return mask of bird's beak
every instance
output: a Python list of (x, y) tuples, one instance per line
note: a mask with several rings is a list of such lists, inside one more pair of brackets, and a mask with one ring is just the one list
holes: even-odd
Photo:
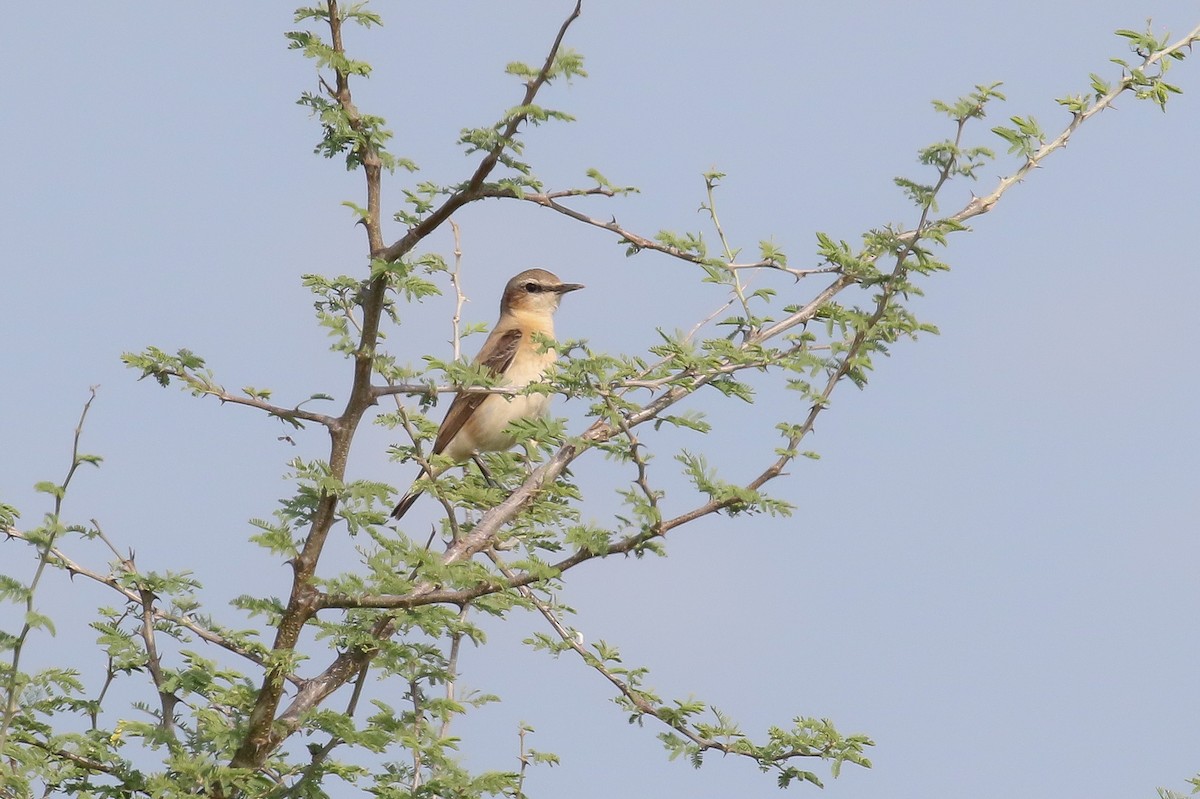
[(585, 288), (584, 284), (563, 283), (554, 287), (553, 290), (559, 294), (563, 294)]

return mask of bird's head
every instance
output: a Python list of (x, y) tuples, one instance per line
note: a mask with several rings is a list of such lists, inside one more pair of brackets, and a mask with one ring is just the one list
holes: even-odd
[(583, 284), (565, 283), (552, 273), (542, 269), (531, 269), (516, 275), (506, 284), (501, 303), (501, 314), (552, 314), (557, 308), (563, 294), (584, 288)]

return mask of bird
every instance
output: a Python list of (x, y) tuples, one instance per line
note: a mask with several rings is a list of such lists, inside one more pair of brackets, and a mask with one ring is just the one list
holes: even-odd
[[(497, 378), (497, 386), (522, 387), (539, 380), (557, 357), (555, 352), (535, 340), (536, 333), (554, 339), (553, 316), (564, 294), (584, 288), (582, 284), (562, 282), (555, 274), (543, 269), (529, 269), (508, 280), (501, 297), (499, 318), (473, 362)], [(431, 454), (445, 456), (454, 464), (461, 463), (483, 452), (501, 451), (513, 447), (517, 439), (505, 430), (512, 421), (542, 417), (548, 411), (550, 396), (543, 394), (513, 395), (458, 391), (438, 430)], [(392, 519), (400, 520), (423, 492), (414, 485), (392, 510)], [(450, 466), (428, 468), (423, 466), (417, 480), (425, 476), (437, 477)]]

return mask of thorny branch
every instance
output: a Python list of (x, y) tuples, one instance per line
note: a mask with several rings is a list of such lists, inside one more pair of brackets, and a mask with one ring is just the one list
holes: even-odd
[[(449, 589), (424, 581), (403, 596), (329, 595), (312, 585), (317, 563), (334, 520), (336, 496), (323, 495), (302, 549), (294, 561), (293, 588), (274, 643), (275, 651), (293, 650), (305, 625), (320, 610), (330, 608), (373, 608), (399, 610), (437, 603), (459, 604), (464, 614), (471, 599), (511, 587), (537, 608), (564, 641), (617, 688), (638, 710), (661, 719), (658, 709), (587, 652), (550, 609), (527, 587), (545, 577), (513, 572), (494, 552), (500, 529), (588, 448), (619, 436), (627, 438), (643, 492), (657, 510), (634, 431), (725, 372), (745, 367), (731, 362), (706, 374), (689, 374), (686, 388), (675, 379), (627, 381), (620, 389), (648, 388), (658, 393), (638, 409), (621, 414), (616, 424), (596, 420), (583, 434), (563, 445), (504, 501), (491, 510), (465, 535), (456, 535), (441, 558), (444, 564), (463, 562), (481, 553), (492, 559), (502, 578), (467, 588)], [(242, 746), (231, 762), (238, 767), (257, 768), (300, 724), (301, 718), (333, 692), (358, 675), (348, 712), (353, 713), (376, 648), (343, 651), (317, 678), (305, 680), (190, 620), (156, 608), (150, 591), (128, 587), (115, 575), (101, 575), (70, 560), (51, 541), (43, 547), (33, 588), (50, 561), (111, 588), (141, 609), (142, 631), (152, 677), (161, 694), (164, 727), (169, 728), (175, 697), (165, 693), (153, 632), (156, 621), (177, 625), (264, 668), (266, 673)], [(385, 247), (381, 219), (381, 158), (366, 138), (356, 154), (365, 171), (368, 204), (364, 220), (371, 256), (388, 263), (400, 259), (466, 204), (487, 197), (506, 197), (531, 202), (591, 226), (607, 230), (636, 250), (652, 250), (698, 264), (707, 259), (637, 234), (617, 224), (582, 214), (564, 201), (583, 195), (615, 196), (616, 191), (604, 188), (518, 194), (484, 185), (527, 116), (517, 113), (506, 123), (495, 146), (482, 159), (466, 184), (400, 239)], [(352, 437), (367, 408), (382, 396), (460, 391), (461, 387), (398, 384), (380, 387), (370, 383), (387, 284), (383, 275), (370, 280), (362, 296), (363, 315), (350, 396), (342, 413), (336, 417), (274, 405), (260, 398), (233, 395), (216, 385), (201, 389), (222, 401), (254, 407), (289, 421), (302, 420), (324, 425), (331, 437), (330, 474), (343, 478)], [(882, 289), (874, 313), (858, 331), (786, 449), (792, 452), (810, 431), (837, 384), (847, 375), (873, 327), (881, 321), (894, 292), (891, 286), (907, 272), (907, 260), (931, 223), (932, 201), (925, 205), (915, 228), (899, 235), (903, 247)], [(763, 344), (810, 320), (838, 294), (859, 282), (830, 266), (796, 270), (770, 260), (738, 264), (721, 231), (727, 270), (774, 269), (799, 278), (830, 273), (835, 278), (803, 307), (767, 327), (746, 332), (741, 351)], [(962, 222), (990, 211), (1006, 192), (1067, 142), (1083, 122), (1112, 105), (1118, 96), (1136, 85), (1129, 75), (1072, 120), (1056, 138), (1044, 144), (987, 196), (973, 198), (964, 208), (940, 221)], [(602, 553), (579, 549), (551, 566), (559, 574), (593, 558), (634, 551), (654, 537), (729, 506), (733, 501), (711, 501), (611, 543)], [(348, 73), (335, 69), (332, 83), (321, 78), (326, 91), (341, 106), (351, 127), (359, 131), (364, 122), (353, 102)], [(567, 29), (580, 14), (579, 4), (562, 24), (539, 75), (527, 83), (522, 105), (529, 106), (548, 78)], [(17, 667), (25, 629), (15, 648), (0, 741), (4, 745), (15, 709)], [(339, 0), (328, 0), (327, 19), (334, 51), (344, 54)], [(1200, 40), (1200, 26), (1183, 39), (1144, 58), (1141, 70)], [(796, 454), (784, 454), (745, 487), (755, 490), (779, 475)], [(672, 724), (672, 728), (701, 748), (733, 751), (727, 746)], [(457, 323), (463, 297), (457, 286), (459, 249), (455, 227), (455, 356), (458, 352)], [(373, 631), (380, 642), (395, 633), (395, 617), (383, 616)], [(58, 755), (95, 771), (111, 771), (105, 764), (60, 751)], [(282, 714), (278, 714), (285, 681), (297, 686), (297, 696)], [(333, 738), (313, 754), (313, 769), (339, 742)], [(73, 464), (61, 488), (65, 488), (79, 463), (77, 427)], [(933, 191), (934, 196), (951, 174), (946, 164)], [(466, 390), (497, 393), (517, 393), (505, 388), (474, 388)], [(17, 530), (5, 530), (7, 536), (30, 540)], [(736, 293), (745, 305), (735, 273)], [(54, 508), (58, 519), (61, 495)]]
[(246, 396), (229, 392), (224, 387), (214, 383), (206, 377), (184, 368), (180, 369), (156, 366), (151, 370), (144, 370), (143, 377), (152, 375), (161, 380), (173, 377), (179, 380), (196, 394), (212, 396), (223, 404), (227, 403), (255, 408), (298, 427), (300, 421), (308, 421), (330, 428), (336, 427), (339, 421), (336, 417), (304, 410), (301, 406), (302, 403), (290, 408), (270, 403), (262, 396)]
[(159, 696), (160, 701), (161, 721), (160, 725), (163, 731), (174, 736), (174, 708), (180, 699), (165, 688), (160, 656), (155, 639), (155, 628), (154, 593), (148, 589), (139, 589), (141, 610), (141, 633), (147, 657), (146, 666)]
[[(262, 656), (235, 643), (189, 618), (168, 612), (158, 607), (150, 607), (154, 621), (163, 622), (186, 629), (202, 640), (226, 650), (264, 668), (267, 662)], [(131, 604), (142, 608), (142, 591), (123, 585), (123, 580), (114, 574), (102, 574), (78, 563), (57, 547), (51, 547), (48, 551), (49, 557), (71, 576), (83, 576), (115, 591)], [(10, 528), (3, 533), (9, 537), (29, 541), (28, 535), (14, 528)], [(284, 676), (287, 681), (298, 685), (302, 680), (290, 673)], [(122, 559), (125, 569), (132, 569), (132, 560)]]
[[(638, 251), (656, 251), (688, 262), (700, 264), (707, 260), (698, 254), (685, 251), (634, 232), (622, 226), (614, 219), (606, 221), (585, 214), (561, 202), (563, 198), (592, 194), (613, 197), (618, 192), (608, 189), (571, 190), (547, 193), (527, 192), (517, 196), (504, 189), (484, 189), (486, 196), (527, 201), (555, 211), (585, 224), (615, 233), (619, 238), (619, 243), (628, 245)], [(772, 269), (787, 273), (798, 279), (814, 274), (822, 274), (834, 271), (825, 267), (805, 270), (789, 268), (775, 261), (763, 260), (755, 262), (726, 264), (726, 268), (737, 270), (764, 268)]]
[[(277, 716), (285, 677), (279, 665), (268, 669), (251, 715), (242, 745), (230, 763), (233, 767), (254, 768), (262, 765), (272, 751), (299, 727), (302, 717), (360, 670), (375, 654), (377, 649), (355, 649), (341, 654), (318, 678), (306, 682), (287, 709)], [(486, 153), (466, 185), (390, 246), (383, 246), (380, 216), (380, 157), (364, 142), (357, 156), (364, 166), (368, 195), (366, 226), (372, 258), (391, 263), (401, 258), (446, 221), (459, 208), (482, 197), (480, 190), (527, 117), (526, 113), (515, 113), (505, 124), (494, 147)], [(333, 426), (327, 426), (331, 437), (330, 475), (339, 480), (344, 478), (352, 437), (367, 410), (380, 396), (371, 383), (380, 322), (386, 298), (387, 274), (380, 274), (369, 282), (362, 296), (362, 325), (359, 348), (354, 353), (354, 377), (346, 408)], [(293, 561), (293, 588), (278, 627), (273, 649), (277, 652), (293, 650), (307, 621), (320, 609), (320, 594), (312, 584), (318, 560), (335, 519), (337, 497), (328, 493), (321, 498), (300, 554)], [(539, 74), (527, 83), (521, 106), (529, 106), (550, 76), (567, 30), (581, 12), (580, 0), (560, 27)], [(336, 69), (335, 96), (353, 126), (360, 118), (351, 98), (348, 73)], [(343, 55), (342, 24), (344, 19), (337, 0), (329, 0), (326, 13), (334, 51)], [(384, 617), (377, 623), (373, 634), (382, 641), (395, 632), (394, 619)], [(435, 590), (430, 584), (421, 588), (423, 594)]]
[[(456, 540), (443, 556), (443, 563), (453, 563), (487, 550), (500, 530), (541, 487), (552, 482), (585, 450), (649, 420), (712, 380), (712, 376), (687, 375), (693, 379), (690, 389), (668, 383), (658, 396), (638, 410), (625, 415), (619, 428), (596, 420), (582, 435), (564, 445), (503, 502), (487, 512), (471, 533)], [(880, 321), (892, 294), (887, 286), (904, 272), (907, 258), (929, 222), (932, 203), (927, 203), (914, 230), (900, 236), (907, 244), (899, 254), (872, 316), (855, 337), (798, 430), (784, 449), (789, 450), (744, 487), (755, 491), (783, 473), (801, 439), (810, 432), (837, 384), (846, 376), (872, 327)], [(420, 585), (404, 596), (325, 596), (324, 607), (359, 607), (406, 608), (432, 601), (457, 602), (509, 587), (518, 588), (537, 581), (532, 576), (516, 574), (492, 584), (448, 592), (430, 585)], [(958, 221), (990, 211), (998, 201), (1018, 180), (1063, 146), (1082, 122), (1111, 105), (1116, 96), (1132, 87), (1132, 81), (1127, 77), (1087, 112), (1076, 116), (1060, 135), (1039, 149), (1013, 177), (1004, 179), (988, 197), (975, 200), (948, 219)], [(680, 526), (728, 507), (733, 501), (712, 501), (611, 544), (603, 554), (580, 550), (552, 565), (560, 573), (594, 557), (633, 551), (647, 541)], [(858, 281), (841, 273), (805, 305), (779, 321), (752, 333), (741, 349), (762, 344), (812, 320), (823, 306)], [(522, 197), (584, 222), (613, 231), (623, 241), (698, 263), (699, 256), (666, 246), (622, 228), (615, 221), (607, 223), (592, 219), (558, 202), (559, 198), (585, 193), (604, 194), (607, 190), (568, 191)], [(1145, 61), (1148, 65), (1200, 39), (1200, 27)], [(947, 181), (951, 164), (943, 166), (934, 193)], [(745, 268), (752, 265), (730, 264), (728, 268)], [(499, 192), (494, 196), (513, 196)]]
[(458, 361), (461, 357), (461, 334), (460, 325), (462, 309), (466, 299), (462, 289), (460, 280), (462, 255), (460, 229), (457, 223), (452, 220), (449, 223), (453, 232), (454, 248), (454, 267), (450, 275), (451, 283), (454, 290), (456, 299), (455, 308), (451, 321), (452, 327), (452, 340), (453, 360)]
[[(34, 612), (34, 598), (42, 577), (51, 559), (54, 542), (61, 531), (62, 504), (67, 490), (80, 465), (86, 462), (97, 463), (95, 459), (82, 457), (79, 446), (84, 424), (91, 406), (96, 397), (97, 387), (91, 386), (89, 399), (84, 404), (73, 436), (71, 462), (65, 477), (54, 493), (53, 528), (48, 539), (38, 547), (40, 551), (36, 570), (27, 591), (25, 603), (26, 619), (20, 631), (10, 645), (12, 652), (8, 683), (4, 686), (5, 703), (0, 721), (0, 752), (4, 749), (11, 725), (17, 713), (20, 673), (19, 667), (24, 645), (34, 626), (30, 620)], [(21, 537), (13, 530), (5, 530), (10, 537)]]
[[(825, 752), (792, 748), (776, 754), (768, 761), (739, 746), (704, 736), (685, 722), (672, 720), (667, 709), (656, 705), (642, 692), (636, 689), (606, 666), (602, 660), (587, 650), (577, 632), (566, 626), (552, 608), (527, 587), (521, 586), (516, 589), (523, 598), (534, 606), (550, 626), (561, 641), (581, 658), (585, 664), (603, 677), (641, 714), (655, 718), (696, 746), (700, 752), (712, 750), (727, 754), (749, 757), (765, 769), (772, 765), (778, 768), (785, 761), (799, 757), (822, 757)], [(517, 577), (500, 558), (493, 548), (485, 553), (500, 572), (511, 581)]]
[[(423, 220), (408, 231), (404, 237), (388, 247), (374, 253), (374, 257), (390, 262), (399, 259), (430, 233), (438, 228), (456, 211), (465, 204), (489, 196), (483, 187), (485, 180), (497, 164), (501, 155), (520, 127), (527, 119), (527, 114), (521, 113), (513, 116), (502, 130), (498, 142), (480, 163), (464, 188), (449, 197)], [(531, 105), (542, 86), (548, 81), (556, 58), (568, 28), (580, 16), (582, 0), (577, 0), (575, 7), (561, 26), (544, 63), (536, 78), (526, 84), (526, 91), (520, 105), (525, 106)]]
[[(1050, 154), (1066, 146), (1070, 138), (1084, 122), (1112, 106), (1118, 97), (1135, 86), (1134, 74), (1126, 74), (1104, 95), (1083, 112), (1074, 114), (1070, 123), (1052, 140), (1043, 145), (1012, 175), (1001, 180), (990, 194), (983, 197), (975, 197), (962, 209), (948, 218), (954, 221), (962, 222), (990, 211), (1004, 194), (1013, 186), (1020, 182)], [(1196, 26), (1182, 38), (1161, 50), (1146, 55), (1141, 65), (1133, 71), (1142, 71), (1185, 49), (1190, 49), (1195, 42), (1200, 42), (1200, 26)], [(920, 232), (919, 228), (903, 234), (915, 241)]]

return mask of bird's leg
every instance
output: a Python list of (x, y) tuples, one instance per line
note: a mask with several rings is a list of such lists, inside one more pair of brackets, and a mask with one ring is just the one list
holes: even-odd
[(477, 466), (488, 485), (493, 488), (500, 488), (493, 478), (490, 471), (478, 453), (471, 455), (473, 461)]

